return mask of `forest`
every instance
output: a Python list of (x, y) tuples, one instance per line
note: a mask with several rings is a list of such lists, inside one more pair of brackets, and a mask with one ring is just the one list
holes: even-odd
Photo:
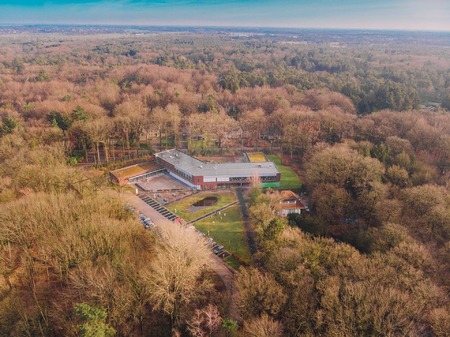
[[(116, 28), (94, 29), (60, 27), (46, 30), (2, 28), (0, 34), (0, 336), (252, 336), (256, 337), (307, 336), (449, 336), (450, 326), (450, 193), (450, 53), (447, 36), (368, 36), (357, 32), (223, 31), (182, 30), (146, 32)], [(241, 267), (235, 274), (240, 319), (231, 318), (226, 308), (230, 297), (217, 275), (209, 268), (207, 244), (187, 230), (169, 228), (159, 231), (146, 231), (120, 198), (120, 190), (109, 182), (107, 172), (159, 151), (175, 147), (194, 155), (236, 154), (248, 149), (279, 155), (300, 174), (303, 185), (300, 192), (309, 198), (311, 212), (282, 218), (277, 215), (277, 191), (262, 190), (256, 185), (246, 191), (250, 223), (256, 235), (257, 250), (250, 267)]]

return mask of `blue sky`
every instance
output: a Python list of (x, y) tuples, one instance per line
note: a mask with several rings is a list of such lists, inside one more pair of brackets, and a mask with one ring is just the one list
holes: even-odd
[(450, 31), (450, 0), (249, 0), (84, 0), (0, 0), (0, 24), (15, 23), (55, 23), (78, 24), (125, 24), (148, 25), (190, 25), (288, 27), (313, 28), (356, 28), (379, 29), (432, 30)]

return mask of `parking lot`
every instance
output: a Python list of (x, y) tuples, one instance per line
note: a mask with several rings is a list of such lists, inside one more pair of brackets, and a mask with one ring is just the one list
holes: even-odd
[[(158, 210), (158, 205), (152, 205), (146, 201), (147, 197), (142, 194), (138, 196), (129, 193), (126, 199), (129, 206), (130, 207), (139, 214), (139, 219), (146, 229), (151, 229), (160, 226), (167, 226), (172, 224), (174, 219), (166, 214), (164, 214), (164, 211)], [(186, 226), (197, 232), (199, 236), (203, 237), (205, 239), (211, 250), (218, 258), (225, 259), (231, 255), (225, 248), (223, 245), (217, 244), (214, 240), (191, 225)]]

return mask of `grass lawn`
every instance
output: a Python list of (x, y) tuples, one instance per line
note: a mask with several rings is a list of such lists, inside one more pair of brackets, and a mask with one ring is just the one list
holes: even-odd
[(252, 162), (257, 162), (255, 163), (262, 162), (266, 162), (267, 160), (264, 154), (265, 153), (259, 152), (247, 152), (247, 155), (251, 163)]
[[(192, 196), (166, 206), (173, 213), (187, 221), (190, 221), (210, 212), (216, 210), (233, 202), (237, 199), (235, 194), (231, 192), (226, 192), (204, 193), (200, 192)], [(207, 197), (217, 197), (218, 199), (217, 203), (214, 205), (200, 209), (194, 212), (190, 212), (189, 209), (194, 203), (203, 199)]]
[(223, 260), (233, 268), (237, 270), (243, 265), (233, 256), (235, 255), (231, 255)]
[[(221, 215), (213, 215), (194, 224), (197, 229), (213, 238), (219, 245), (223, 245), (226, 250), (238, 256), (245, 261), (250, 262), (250, 255), (245, 236), (239, 204), (224, 210)], [(230, 263), (233, 267), (237, 267), (240, 265), (238, 261), (232, 258), (231, 257)]]
[(280, 187), (283, 189), (297, 189), (301, 188), (302, 184), (299, 178), (292, 168), (288, 166), (285, 166), (281, 165), (281, 158), (277, 155), (267, 155), (268, 159), (276, 164), (277, 167), (281, 174), (281, 183)]

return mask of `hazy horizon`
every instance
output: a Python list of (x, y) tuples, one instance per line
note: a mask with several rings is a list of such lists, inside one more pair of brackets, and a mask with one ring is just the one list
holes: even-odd
[(430, 0), (426, 2), (418, 0), (368, 0), (364, 1), (352, 0), (318, 0), (313, 2), (304, 0), (287, 0), (283, 1), (265, 0), (229, 0), (225, 1), (211, 0), (82, 0), (69, 1), (63, 0), (19, 0), (0, 2), (0, 24), (47, 24), (92, 25), (187, 26), (222, 27), (332, 29), (391, 30), (422, 31), (450, 31), (450, 2), (443, 0)]

